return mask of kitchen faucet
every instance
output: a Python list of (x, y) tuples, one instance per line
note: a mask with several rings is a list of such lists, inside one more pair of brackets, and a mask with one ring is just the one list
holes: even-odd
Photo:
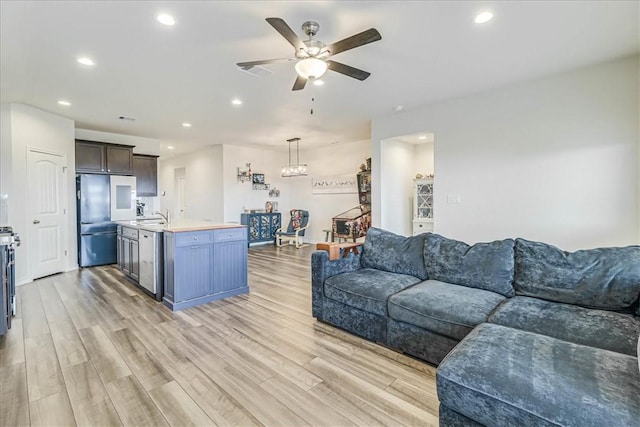
[(159, 211), (153, 212), (153, 214), (157, 214), (161, 216), (165, 221), (168, 224), (170, 224), (170, 213), (168, 208), (166, 211), (166, 216), (164, 215), (160, 212)]

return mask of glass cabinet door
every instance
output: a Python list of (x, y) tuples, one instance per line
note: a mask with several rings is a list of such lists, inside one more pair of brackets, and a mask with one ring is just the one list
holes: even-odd
[(416, 206), (415, 217), (419, 219), (434, 219), (433, 202), (433, 181), (426, 181), (424, 182), (416, 182), (415, 187), (415, 204)]

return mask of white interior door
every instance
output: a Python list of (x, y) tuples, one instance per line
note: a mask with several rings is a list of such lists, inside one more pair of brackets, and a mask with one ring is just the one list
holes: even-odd
[(34, 279), (64, 271), (65, 267), (65, 243), (64, 245), (66, 211), (65, 204), (65, 196), (63, 188), (66, 160), (63, 156), (41, 152), (29, 149), (27, 170), (29, 205), (29, 259)]

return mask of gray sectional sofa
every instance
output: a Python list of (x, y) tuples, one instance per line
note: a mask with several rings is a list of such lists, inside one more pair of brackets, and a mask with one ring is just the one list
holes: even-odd
[(640, 426), (640, 366), (638, 360), (640, 328), (640, 246), (592, 249), (568, 253), (548, 244), (515, 239), (469, 245), (431, 233), (406, 238), (377, 228), (370, 228), (360, 253), (330, 262), (326, 251), (315, 251), (312, 256), (312, 312), (317, 319), (436, 365), (441, 426)]

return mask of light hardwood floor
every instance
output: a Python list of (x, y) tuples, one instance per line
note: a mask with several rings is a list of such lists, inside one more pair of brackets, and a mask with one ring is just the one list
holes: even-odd
[(310, 288), (310, 258), (313, 248), (264, 246), (252, 247), (249, 252), (249, 272), (250, 294), (212, 303), (174, 313), (141, 292), (113, 266), (89, 268), (53, 276), (18, 287), (18, 313), (9, 334), (0, 340), (0, 426), (150, 425), (263, 425), (286, 426), (408, 425), (437, 426), (438, 403), (435, 386), (435, 368), (322, 323), (311, 317)]

